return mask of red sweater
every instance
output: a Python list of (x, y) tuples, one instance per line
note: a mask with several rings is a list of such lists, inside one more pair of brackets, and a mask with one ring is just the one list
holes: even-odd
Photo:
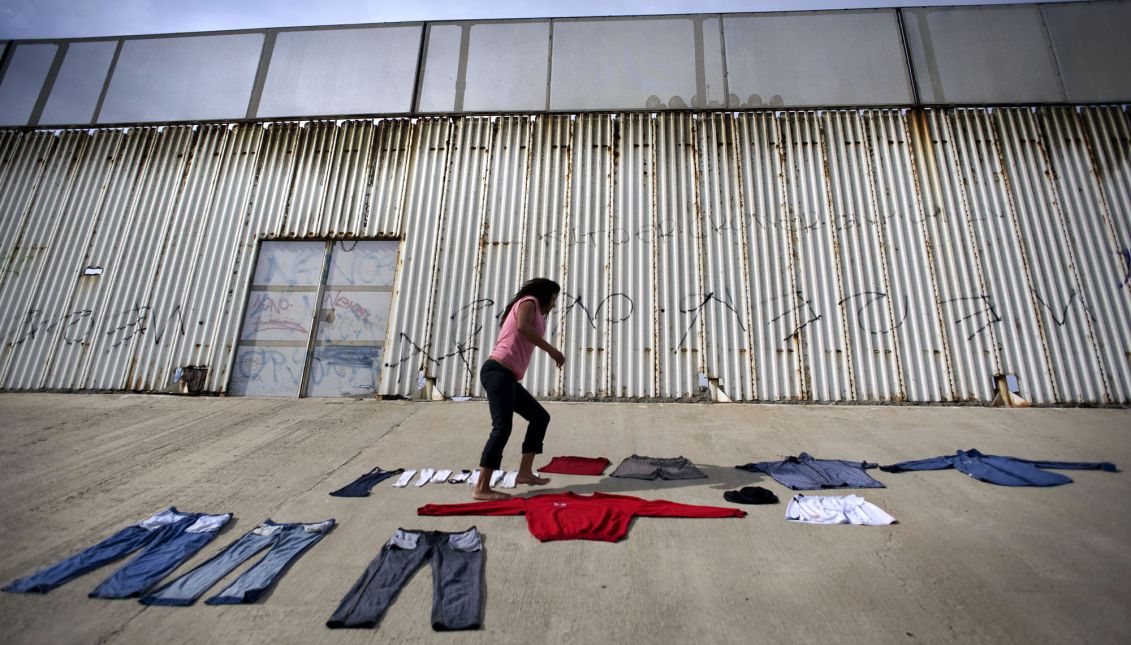
[(531, 534), (543, 542), (560, 540), (581, 539), (615, 542), (626, 537), (631, 519), (636, 516), (706, 518), (745, 517), (746, 511), (733, 508), (681, 504), (663, 500), (646, 500), (635, 497), (597, 492), (588, 497), (568, 492), (560, 494), (543, 494), (525, 498), (515, 497), (503, 500), (452, 504), (429, 504), (418, 508), (418, 515), (444, 516), (457, 515), (508, 516), (525, 514)]

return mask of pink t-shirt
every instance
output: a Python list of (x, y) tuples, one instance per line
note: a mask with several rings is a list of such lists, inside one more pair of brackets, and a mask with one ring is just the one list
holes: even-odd
[(535, 346), (518, 332), (517, 313), (520, 304), (529, 301), (533, 302), (535, 313), (533, 323), (534, 329), (539, 336), (544, 335), (545, 327), (545, 321), (539, 304), (535, 296), (525, 296), (514, 303), (502, 325), (499, 337), (490, 355), (494, 359), (506, 366), (514, 373), (517, 380), (522, 379), (529, 364)]

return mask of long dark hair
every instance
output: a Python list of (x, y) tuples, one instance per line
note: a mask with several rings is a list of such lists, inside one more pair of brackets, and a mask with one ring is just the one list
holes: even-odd
[(553, 298), (561, 291), (560, 285), (554, 281), (547, 278), (534, 278), (524, 284), (507, 304), (500, 318), (500, 326), (502, 326), (515, 303), (526, 296), (534, 296), (542, 308), (548, 306)]

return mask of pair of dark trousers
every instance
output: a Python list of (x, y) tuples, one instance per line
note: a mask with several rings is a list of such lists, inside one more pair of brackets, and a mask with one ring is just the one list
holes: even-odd
[(504, 449), (513, 428), (513, 415), (517, 413), (529, 422), (522, 448), (523, 453), (542, 453), (543, 442), (551, 416), (516, 379), (513, 373), (499, 362), (489, 359), (481, 367), (480, 378), (487, 395), (492, 421), (492, 431), (482, 453), (480, 467), (496, 470), (500, 468)]
[(140, 549), (139, 555), (96, 587), (89, 595), (100, 598), (125, 598), (140, 595), (169, 573), (176, 569), (215, 537), (221, 527), (229, 521), (231, 514), (209, 515), (197, 513), (181, 513), (172, 507), (141, 522), (124, 528), (108, 538), (30, 576), (14, 581), (2, 589), (7, 592), (26, 593), (45, 593), (73, 579)]
[(426, 559), (430, 559), (433, 577), (432, 627), (436, 630), (479, 629), (482, 620), (483, 548), (481, 534), (473, 527), (460, 533), (398, 529), (346, 595), (327, 623), (330, 628), (366, 628), (376, 626), (407, 580)]

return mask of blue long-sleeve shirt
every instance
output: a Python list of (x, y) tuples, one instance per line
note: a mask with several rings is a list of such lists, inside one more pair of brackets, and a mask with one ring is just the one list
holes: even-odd
[(940, 470), (952, 468), (982, 481), (1005, 486), (1054, 486), (1071, 483), (1072, 479), (1059, 473), (1047, 472), (1041, 469), (1098, 470), (1119, 472), (1114, 464), (1107, 462), (1071, 462), (1027, 460), (1009, 456), (987, 455), (974, 449), (964, 451), (960, 450), (952, 455), (944, 455), (920, 460), (903, 462), (879, 467), (882, 471), (895, 473), (907, 471)]
[(770, 475), (778, 482), (794, 490), (812, 490), (834, 488), (885, 488), (884, 484), (876, 480), (866, 473), (866, 469), (875, 468), (878, 464), (860, 461), (817, 459), (802, 451), (797, 457), (792, 456), (780, 461), (750, 463), (735, 467), (752, 472), (762, 472)]

